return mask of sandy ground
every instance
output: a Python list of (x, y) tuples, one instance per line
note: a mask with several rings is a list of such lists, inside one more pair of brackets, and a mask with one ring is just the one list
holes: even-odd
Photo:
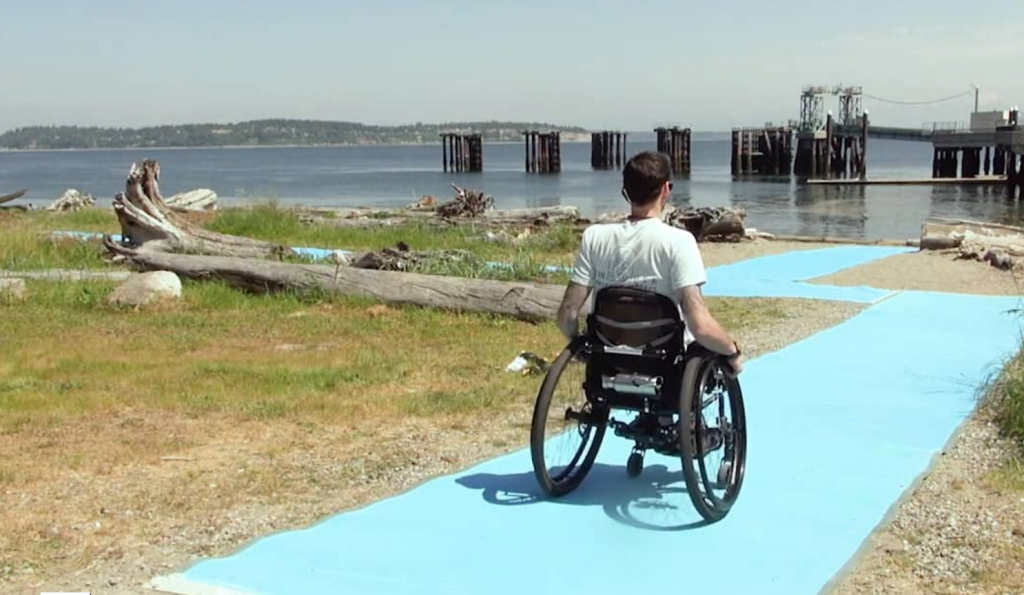
[[(524, 410), (500, 420), (418, 419), (367, 429), (360, 437), (343, 434), (334, 428), (276, 424), (232, 424), (210, 419), (148, 419), (127, 411), (120, 420), (93, 420), (93, 431), (168, 432), (190, 437), (189, 446), (177, 454), (182, 460), (164, 461), (155, 455), (147, 464), (111, 469), (77, 471), (56, 479), (51, 486), (4, 492), (0, 523), (29, 523), (43, 539), (52, 540), (59, 553), (38, 571), (22, 567), (0, 567), (0, 591), (20, 595), (49, 590), (84, 590), (113, 595), (137, 595), (151, 576), (179, 571), (197, 559), (227, 554), (268, 533), (305, 526), (329, 515), (405, 491), (430, 478), (454, 472), (503, 453), (525, 447), (531, 412)], [(878, 532), (836, 588), (839, 595), (935, 593), (1024, 593), (1019, 573), (1024, 547), (1024, 494), (1002, 492), (988, 485), (987, 474), (1011, 454), (985, 417), (971, 419), (947, 456), (942, 457), (921, 486), (897, 510), (892, 523)], [(953, 261), (951, 255), (909, 254), (862, 266), (816, 282), (904, 289), (926, 289), (993, 294), (1017, 292), (1012, 276), (982, 264)], [(774, 305), (786, 312), (784, 318), (756, 329), (736, 329), (736, 335), (752, 356), (780, 348), (856, 315), (859, 305), (783, 299)], [(702, 246), (708, 267), (762, 255), (824, 247), (819, 243), (759, 242)], [(21, 448), (45, 448), (59, 441), (56, 436), (35, 436)]]
[(786, 241), (757, 240), (731, 243), (706, 243), (699, 245), (706, 267), (721, 266), (753, 258), (800, 250), (809, 250), (826, 248), (836, 245), (832, 244)]
[(954, 253), (925, 251), (898, 255), (842, 271), (838, 273), (811, 281), (819, 284), (849, 286), (867, 285), (879, 288), (907, 290), (966, 293), (984, 295), (1024, 295), (1024, 280), (1020, 271), (1002, 271), (981, 262), (956, 259)]

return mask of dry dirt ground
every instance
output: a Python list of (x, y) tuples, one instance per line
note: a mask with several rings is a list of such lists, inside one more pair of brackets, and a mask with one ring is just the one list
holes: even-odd
[[(463, 469), (475, 463), (526, 446), (531, 412), (525, 409), (495, 423), (494, 419), (436, 418), (379, 422), (353, 430), (290, 422), (236, 422), (212, 417), (190, 418), (122, 411), (116, 419), (87, 419), (74, 428), (53, 427), (29, 437), (0, 436), (0, 452), (58, 452), (64, 442), (78, 440), (137, 440), (139, 435), (160, 436), (160, 442), (180, 444), (174, 452), (152, 452), (143, 463), (110, 468), (77, 461), (53, 475), (52, 481), (25, 489), (1, 489), (0, 525), (33, 531), (42, 542), (52, 544), (52, 555), (36, 564), (0, 568), (0, 592), (16, 594), (77, 590), (114, 595), (134, 595), (145, 592), (142, 585), (154, 575), (174, 572), (201, 558), (226, 554), (267, 533), (308, 525), (326, 516), (402, 492), (430, 478)], [(1024, 494), (992, 487), (989, 472), (1009, 456), (1010, 448), (998, 441), (989, 423), (980, 416), (969, 423), (949, 454), (941, 459), (922, 486), (899, 509), (894, 523), (877, 534), (863, 557), (837, 586), (842, 595), (933, 593), (1021, 593), (1018, 564), (1024, 541), (1019, 535)], [(859, 305), (789, 300), (782, 302), (786, 317), (753, 332), (737, 329), (737, 336), (753, 356), (782, 347), (857, 314)], [(930, 283), (929, 267), (939, 270), (947, 266), (927, 254), (896, 258), (847, 273), (846, 282), (882, 286), (891, 279), (909, 285)], [(709, 246), (704, 255), (709, 267), (768, 253), (822, 247), (803, 243), (759, 243)], [(972, 270), (946, 288), (958, 291), (979, 291), (975, 278), (987, 266), (971, 262)], [(1004, 581), (1005, 590), (985, 590), (993, 576)], [(902, 267), (903, 274), (892, 273), (888, 267)]]

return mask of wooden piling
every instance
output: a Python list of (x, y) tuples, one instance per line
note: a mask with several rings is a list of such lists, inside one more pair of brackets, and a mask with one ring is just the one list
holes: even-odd
[(867, 154), (869, 125), (869, 117), (867, 113), (862, 114), (861, 142), (859, 148), (859, 154), (858, 169), (859, 177), (862, 181), (867, 179)]
[(442, 167), (445, 172), (459, 173), (464, 172), (481, 172), (483, 168), (483, 157), (482, 136), (479, 134), (441, 133), (442, 147)]
[(677, 127), (667, 128), (661, 127), (654, 130), (657, 134), (657, 150), (669, 157), (673, 172), (677, 175), (689, 175), (691, 167), (691, 132), (689, 128), (681, 129)]
[(610, 131), (592, 133), (592, 156), (591, 163), (593, 169), (601, 170), (621, 167), (626, 162), (626, 133)]

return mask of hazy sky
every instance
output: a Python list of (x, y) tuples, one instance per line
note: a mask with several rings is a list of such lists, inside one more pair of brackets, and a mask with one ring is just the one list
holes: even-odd
[[(976, 3), (959, 0), (722, 0), (712, 1), (496, 0), (376, 1), (280, 0), (133, 0), (0, 0), (0, 131), (31, 124), (135, 126), (187, 122), (225, 122), (272, 117), (351, 120), (382, 124), (480, 119), (510, 119), (646, 130), (657, 125), (688, 125), (702, 131), (798, 118), (800, 88), (806, 84), (859, 85), (872, 95), (906, 101), (937, 99), (980, 86), (982, 109), (1005, 109), (1012, 103), (1024, 104), (1024, 1)], [(917, 127), (924, 121), (966, 120), (974, 98), (926, 107), (894, 106), (866, 99), (874, 123)]]

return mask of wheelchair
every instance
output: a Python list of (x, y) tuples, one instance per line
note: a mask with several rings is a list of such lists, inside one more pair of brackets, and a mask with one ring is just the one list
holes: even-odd
[[(568, 344), (547, 371), (536, 400), (531, 426), (531, 454), (536, 479), (547, 496), (557, 498), (576, 490), (594, 464), (607, 429), (635, 443), (625, 469), (630, 478), (642, 474), (644, 455), (649, 450), (681, 460), (686, 489), (696, 510), (708, 522), (717, 522), (726, 516), (739, 495), (744, 476), (747, 443), (744, 407), (739, 381), (726, 373), (728, 364), (723, 357), (693, 343), (685, 346), (684, 325), (679, 308), (668, 296), (630, 287), (608, 287), (598, 290), (583, 333)], [(628, 422), (612, 416), (616, 410), (634, 418)]]

